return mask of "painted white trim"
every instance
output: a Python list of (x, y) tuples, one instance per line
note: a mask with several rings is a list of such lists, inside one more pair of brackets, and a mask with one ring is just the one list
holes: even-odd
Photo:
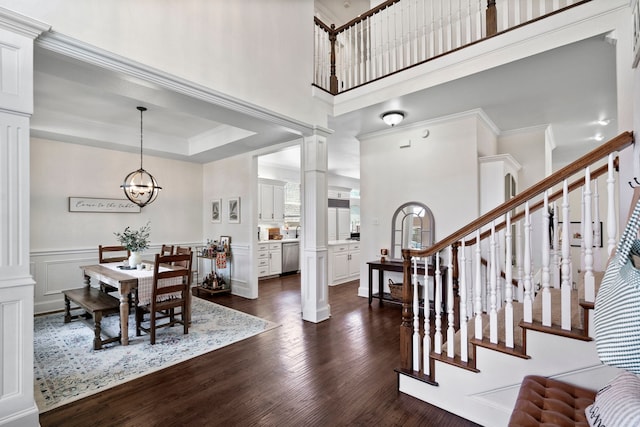
[(43, 35), (34, 42), (38, 47), (70, 57), (114, 72), (124, 74), (197, 99), (241, 113), (279, 125), (298, 135), (310, 135), (314, 132), (315, 127), (306, 123), (293, 119), (242, 100), (230, 96), (198, 84), (99, 48), (62, 34), (51, 31)]

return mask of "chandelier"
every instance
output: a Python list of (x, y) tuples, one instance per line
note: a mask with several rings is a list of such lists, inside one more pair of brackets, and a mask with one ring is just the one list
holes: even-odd
[(142, 207), (153, 202), (157, 197), (159, 192), (162, 188), (158, 184), (155, 178), (149, 173), (143, 169), (143, 112), (148, 109), (139, 105), (137, 108), (140, 112), (140, 169), (129, 173), (125, 178), (123, 184), (119, 187), (123, 189), (126, 196), (130, 201)]

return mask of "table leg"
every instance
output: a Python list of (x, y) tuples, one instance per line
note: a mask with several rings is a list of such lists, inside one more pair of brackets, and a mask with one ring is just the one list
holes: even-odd
[(372, 292), (372, 282), (373, 266), (369, 264), (368, 286), (368, 304), (371, 305), (373, 297)]
[(129, 296), (130, 290), (125, 290), (123, 289), (120, 296), (120, 311), (121, 333), (121, 341), (122, 345), (129, 345), (128, 328), (129, 304)]
[(383, 304), (383, 300), (384, 294), (383, 290), (384, 284), (383, 285), (384, 275), (384, 270), (379, 268), (378, 273), (378, 278), (379, 284), (378, 282), (379, 288), (379, 305), (382, 306)]

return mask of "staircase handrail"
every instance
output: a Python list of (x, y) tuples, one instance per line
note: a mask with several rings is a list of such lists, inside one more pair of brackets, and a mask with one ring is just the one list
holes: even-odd
[(633, 132), (626, 131), (617, 136), (581, 157), (575, 161), (533, 185), (506, 202), (483, 215), (426, 249), (403, 249), (402, 254), (407, 268), (412, 257), (430, 257), (450, 246), (454, 245), (462, 239), (481, 228), (535, 197), (541, 195), (548, 189), (560, 183), (614, 152), (620, 151), (634, 143)]

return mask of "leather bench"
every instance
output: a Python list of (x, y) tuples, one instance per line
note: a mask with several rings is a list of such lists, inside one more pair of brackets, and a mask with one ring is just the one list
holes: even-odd
[(530, 375), (523, 379), (513, 412), (508, 425), (513, 427), (518, 426), (526, 427), (533, 426), (559, 426), (563, 427), (576, 426), (585, 427), (589, 426), (584, 410), (595, 401), (596, 391), (576, 386), (557, 380), (542, 376)]

